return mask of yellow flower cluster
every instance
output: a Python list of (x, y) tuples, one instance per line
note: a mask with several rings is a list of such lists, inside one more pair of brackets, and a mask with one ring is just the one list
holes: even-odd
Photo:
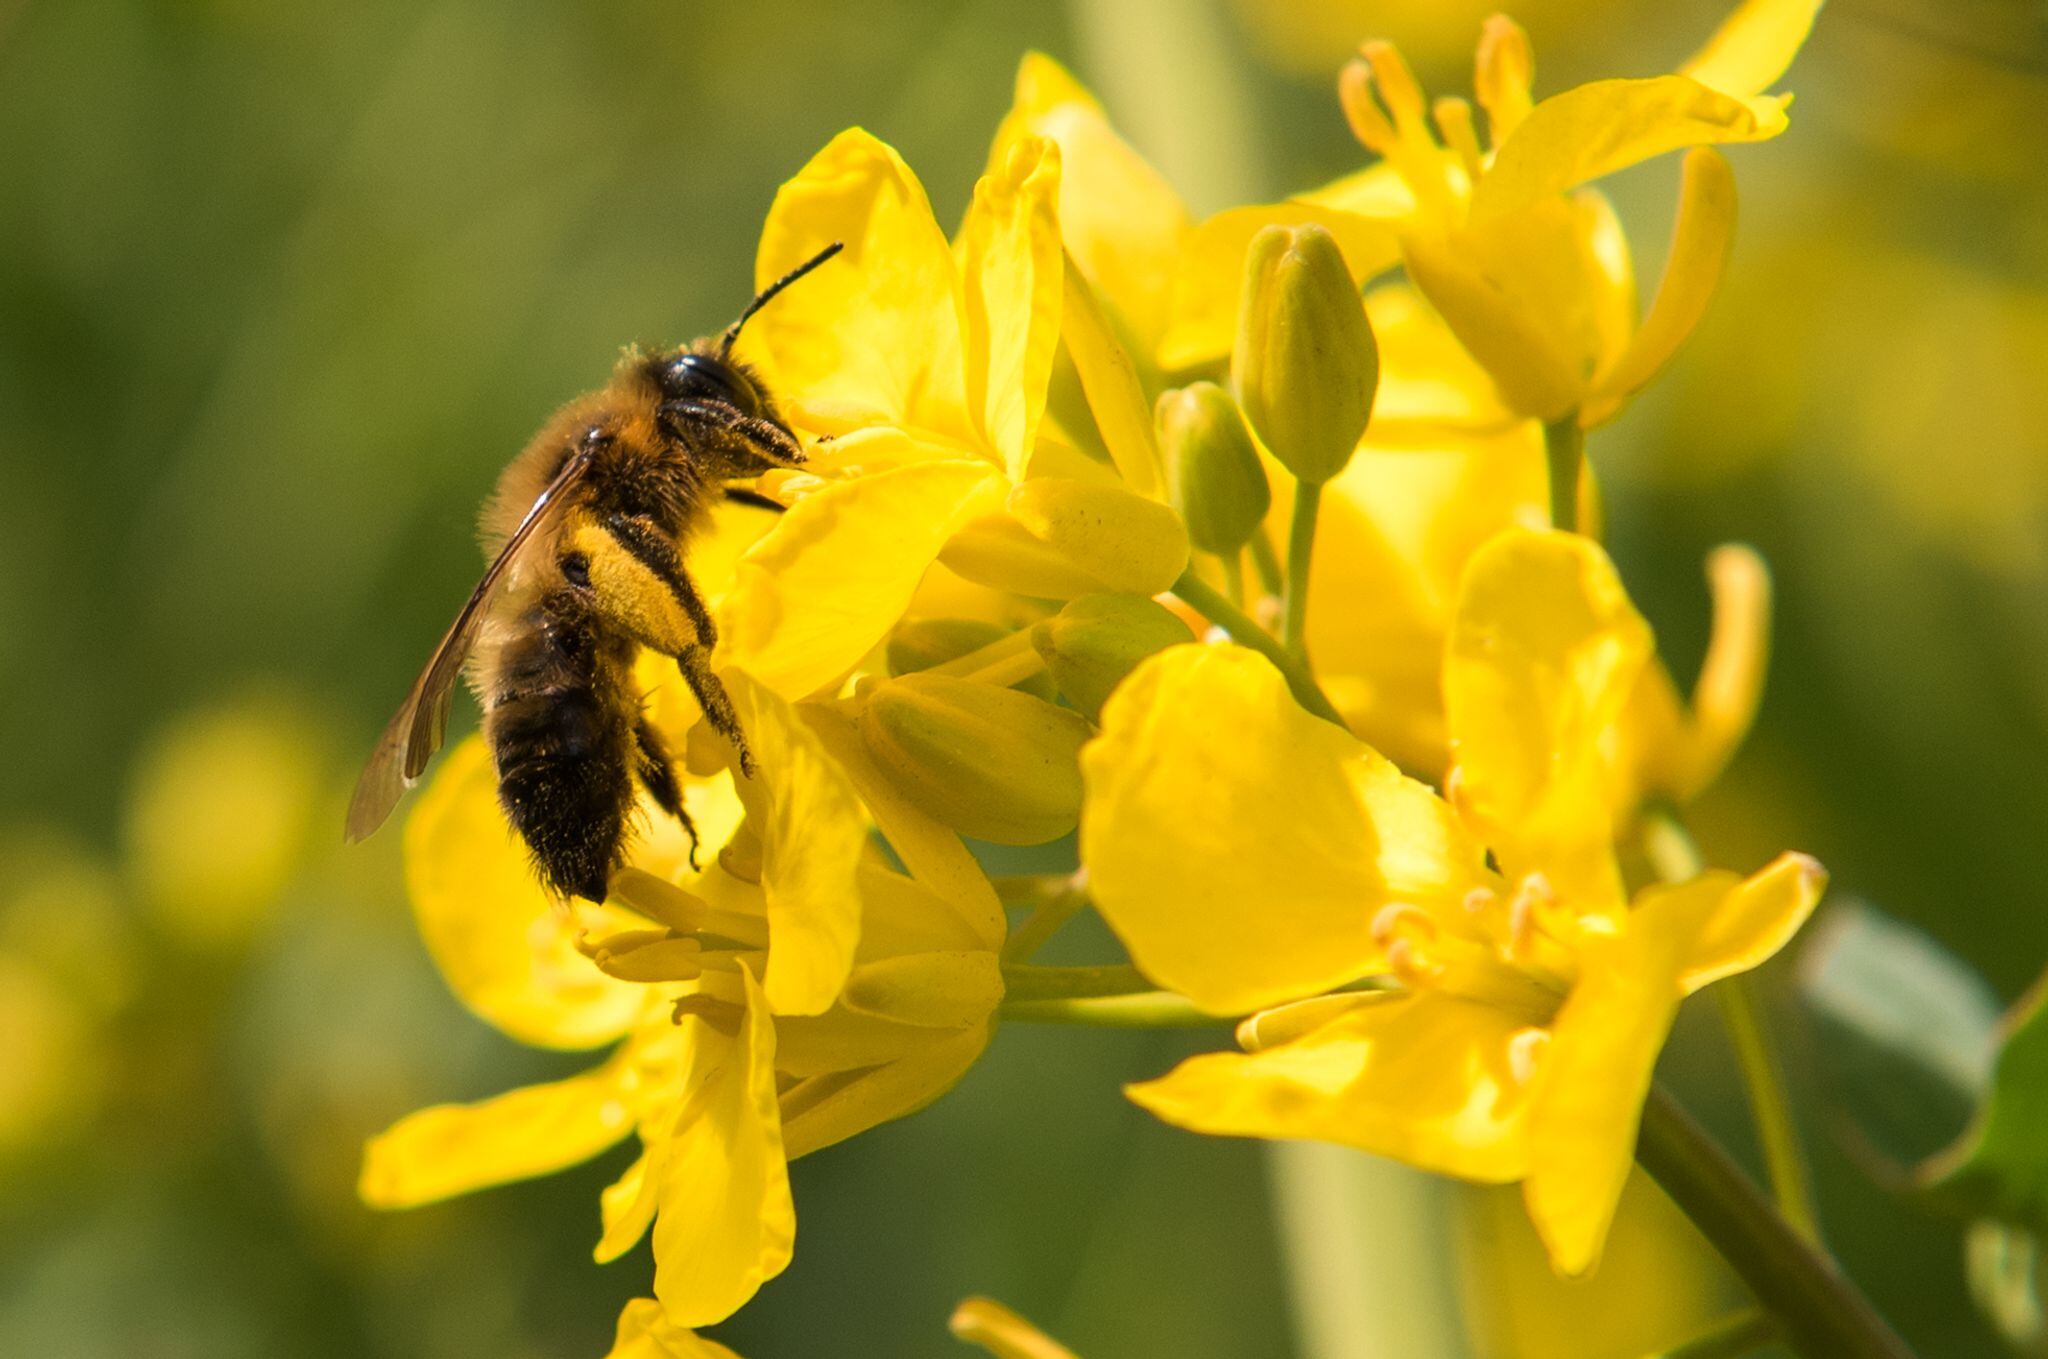
[[(1715, 635), (1691, 702), (1683, 700), (1590, 526), (1595, 501), (1578, 477), (1579, 432), (1609, 418), (1671, 359), (1717, 286), (1734, 222), (1733, 173), (1712, 144), (1764, 140), (1785, 128), (1787, 96), (1767, 96), (1811, 26), (1814, 0), (1749, 0), (1678, 74), (1597, 82), (1536, 102), (1528, 41), (1504, 18), (1485, 26), (1474, 83), (1486, 137), (1463, 99), (1427, 101), (1395, 51), (1369, 43), (1340, 80), (1341, 109), (1376, 162), (1322, 190), (1197, 221), (1074, 80), (1046, 57), (1027, 57), (963, 223), (949, 238), (897, 152), (858, 129), (837, 136), (780, 190), (761, 235), (756, 277), (766, 282), (836, 241), (844, 253), (756, 318), (742, 344), (807, 442), (808, 464), (763, 481), (783, 514), (734, 510), (691, 567), (718, 607), (720, 668), (759, 765), (743, 778), (675, 680), (647, 667), (651, 714), (689, 756), (688, 810), (716, 857), (698, 869), (669, 821), (653, 817), (602, 908), (549, 902), (502, 824), (481, 744), (454, 751), (407, 827), (408, 880), (423, 937), (453, 988), (479, 1015), (524, 1043), (612, 1052), (580, 1077), (414, 1114), (370, 1143), (361, 1191), (375, 1205), (403, 1206), (564, 1167), (634, 1137), (642, 1154), (602, 1198), (601, 1260), (653, 1233), (656, 1297), (627, 1309), (615, 1355), (727, 1355), (690, 1331), (727, 1317), (790, 1261), (796, 1231), (787, 1163), (937, 1098), (977, 1057), (1027, 975), (1043, 927), (1014, 933), (969, 841), (1040, 845), (1079, 829), (1080, 867), (1060, 902), (1093, 901), (1150, 987), (1238, 1025), (1241, 1051), (1200, 1056), (1129, 1094), (1164, 1120), (1207, 1133), (1333, 1140), (1476, 1181), (1517, 1182), (1561, 1272), (1594, 1267), (1628, 1168), (1653, 1064), (1682, 997), (1769, 957), (1811, 912), (1823, 875), (1807, 858), (1632, 887), (1619, 854), (1649, 810), (1681, 806), (1715, 777), (1746, 731), (1761, 689), (1769, 606), (1763, 564), (1737, 547), (1714, 555)], [(1638, 321), (1628, 245), (1594, 178), (1687, 147), (1676, 237), (1655, 300)]]

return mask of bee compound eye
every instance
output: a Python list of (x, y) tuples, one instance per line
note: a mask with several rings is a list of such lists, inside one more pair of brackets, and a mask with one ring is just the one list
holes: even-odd
[(660, 382), (663, 396), (669, 401), (711, 401), (727, 404), (747, 415), (759, 415), (761, 405), (759, 394), (745, 375), (730, 364), (712, 356), (685, 352), (661, 369)]
[(561, 557), (558, 564), (564, 579), (572, 586), (579, 589), (590, 589), (589, 563), (587, 558), (582, 552), (570, 552)]

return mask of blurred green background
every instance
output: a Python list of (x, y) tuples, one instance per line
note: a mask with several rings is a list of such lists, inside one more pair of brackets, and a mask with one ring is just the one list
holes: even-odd
[[(1332, 98), (1332, 75), (1358, 37), (1399, 39), (1435, 93), (1462, 91), (1484, 5), (1463, 0), (1137, 0), (1072, 4), (438, 0), (310, 7), (234, 0), (7, 0), (0, 4), (0, 752), (0, 1355), (598, 1356), (622, 1300), (647, 1288), (647, 1257), (595, 1267), (596, 1195), (619, 1162), (402, 1216), (373, 1217), (352, 1196), (361, 1139), (423, 1102), (479, 1096), (577, 1063), (513, 1048), (452, 1002), (412, 936), (391, 835), (342, 851), (339, 812), (358, 759), (477, 571), (472, 518), (498, 469), (556, 403), (600, 381), (623, 342), (677, 340), (724, 324), (748, 294), (754, 234), (776, 186), (841, 126), (862, 123), (904, 151), (946, 222), (958, 219), (1025, 48), (1066, 60), (1201, 212), (1310, 186), (1359, 163)], [(1782, 603), (1774, 678), (1758, 736), (1698, 817), (1709, 857), (1746, 868), (1786, 845), (1818, 853), (1838, 885), (1946, 943), (2012, 998), (2048, 961), (2048, 900), (2038, 862), (2048, 807), (2048, 551), (2048, 11), (2034, 0), (1835, 0), (1787, 84), (1800, 95), (1784, 140), (1736, 152), (1745, 219), (1727, 289), (1672, 375), (1594, 443), (1618, 559), (1683, 676), (1705, 640), (1702, 553), (1733, 537), (1755, 542), (1776, 566)], [(939, 1107), (797, 1165), (797, 1263), (719, 1335), (749, 1356), (952, 1354), (943, 1318), (967, 1292), (997, 1295), (1090, 1356), (1631, 1355), (1672, 1340), (1735, 1297), (1651, 1195), (1625, 1221), (1599, 1282), (1568, 1289), (1547, 1280), (1512, 1197), (1447, 1188), (1376, 1164), (1171, 1134), (1117, 1096), (1199, 1040), (1015, 1028)], [(1965, 1295), (1960, 1230), (1874, 1188), (1830, 1053), (1781, 963), (1767, 974), (1834, 1245), (1926, 1356), (2001, 1354)], [(1595, 76), (1668, 70), (1719, 21), (1719, 4), (1529, 0), (1540, 94)], [(1687, 1015), (1666, 1074), (1747, 1157), (1740, 1093), (1712, 1016)], [(1669, 226), (1672, 164), (1609, 185), (1651, 279)], [(1348, 1182), (1364, 1211), (1318, 1219), (1312, 1194), (1275, 1217), (1272, 1184)], [(1320, 1308), (1290, 1307), (1286, 1242), (1325, 1242)], [(1919, 1110), (1918, 1152), (1955, 1131), (1954, 1110)]]

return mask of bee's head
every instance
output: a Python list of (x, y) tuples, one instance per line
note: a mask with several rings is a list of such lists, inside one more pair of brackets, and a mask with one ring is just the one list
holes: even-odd
[(761, 391), (741, 364), (716, 355), (686, 350), (659, 362), (655, 375), (663, 403), (714, 403), (728, 406), (749, 417), (772, 417)]

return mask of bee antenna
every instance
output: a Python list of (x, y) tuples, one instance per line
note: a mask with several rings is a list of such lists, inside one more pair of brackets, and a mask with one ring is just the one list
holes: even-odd
[(729, 355), (745, 323), (782, 291), (839, 253), (843, 248), (843, 242), (835, 241), (808, 260), (791, 270), (758, 294), (721, 338), (720, 357)]

